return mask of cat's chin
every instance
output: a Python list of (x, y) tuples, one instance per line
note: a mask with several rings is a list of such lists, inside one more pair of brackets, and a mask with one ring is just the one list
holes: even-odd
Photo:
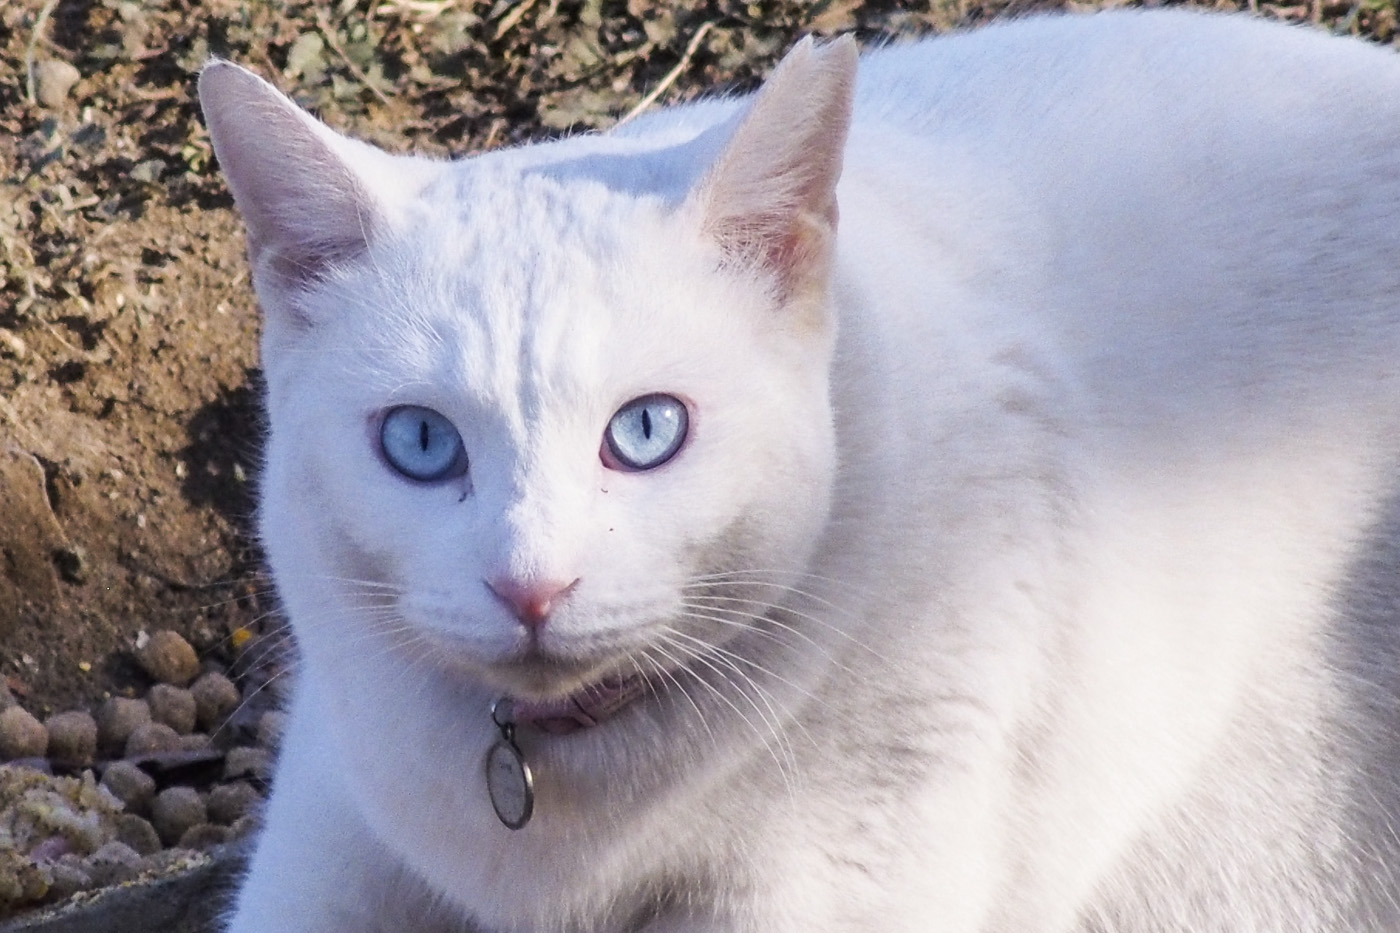
[(511, 657), (487, 661), (454, 645), (452, 650), (442, 650), (435, 655), (436, 665), (443, 675), (453, 680), (476, 683), (488, 690), (526, 704), (539, 705), (566, 703), (573, 697), (592, 691), (607, 690), (609, 686), (627, 680), (627, 676), (619, 673), (619, 659), (611, 657), (581, 659), (542, 652), (536, 649)]

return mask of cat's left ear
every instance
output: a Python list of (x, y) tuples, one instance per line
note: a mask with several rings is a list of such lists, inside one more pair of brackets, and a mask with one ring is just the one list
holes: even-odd
[(858, 61), (856, 42), (848, 36), (820, 45), (808, 36), (789, 52), (756, 95), (718, 159), (691, 196), (701, 214), (705, 232), (718, 242), (728, 261), (741, 268), (763, 269), (777, 281), (779, 301), (789, 302), (826, 285), (837, 220), (836, 193), (850, 121)]

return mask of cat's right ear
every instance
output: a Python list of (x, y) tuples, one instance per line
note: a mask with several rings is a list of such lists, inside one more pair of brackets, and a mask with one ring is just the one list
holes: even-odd
[(839, 180), (851, 115), (858, 59), (855, 42), (848, 36), (820, 45), (808, 36), (782, 60), (742, 114), (720, 156), (691, 197), (701, 213), (705, 232), (719, 244), (731, 266), (762, 270), (776, 283), (779, 301), (787, 302), (826, 286), (837, 221), (836, 187)]
[(392, 157), (331, 131), (258, 75), (227, 61), (213, 60), (200, 71), (198, 96), (217, 157), (246, 226), (250, 260), (260, 292), (284, 295), (300, 291), (316, 281), (329, 266), (352, 260), (364, 252), (382, 219), (380, 205), (365, 184), (365, 170)]

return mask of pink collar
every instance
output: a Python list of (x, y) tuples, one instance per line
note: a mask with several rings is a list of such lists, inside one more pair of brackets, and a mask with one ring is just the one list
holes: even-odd
[(616, 714), (640, 696), (647, 682), (639, 676), (625, 679), (609, 679), (561, 699), (544, 701), (527, 701), (506, 697), (498, 704), (497, 713), (501, 721), (534, 728), (552, 735), (564, 735), (595, 726)]

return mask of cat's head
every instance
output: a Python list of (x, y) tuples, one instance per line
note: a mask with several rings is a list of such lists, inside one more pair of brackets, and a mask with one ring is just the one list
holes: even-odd
[(270, 428), (260, 527), (276, 577), (307, 655), (359, 639), (389, 639), (489, 687), (540, 700), (683, 663), (740, 633), (801, 574), (827, 517), (835, 464), (828, 380), (835, 325), (829, 293), (839, 175), (856, 63), (850, 42), (818, 47), (808, 41), (795, 50), (753, 100), (703, 107), (616, 135), (580, 138), (452, 162), (395, 156), (335, 134), (249, 71), (216, 61), (201, 75), (200, 94), (214, 146), (246, 225), (255, 282), (265, 315), (263, 350)]

